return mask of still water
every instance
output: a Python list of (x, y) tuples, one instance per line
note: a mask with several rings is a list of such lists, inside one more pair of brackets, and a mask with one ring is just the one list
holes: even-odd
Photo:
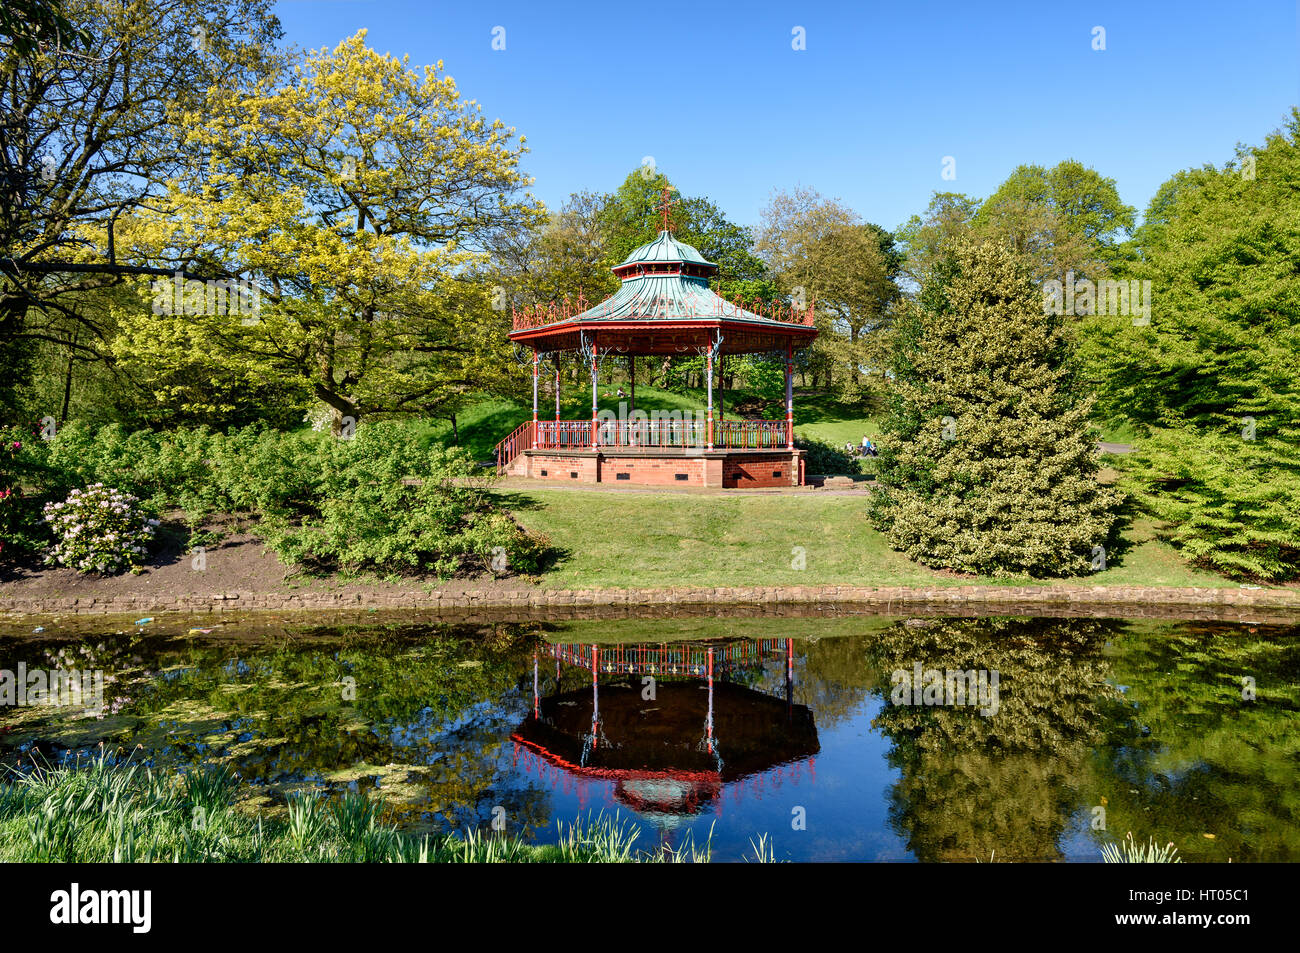
[(554, 840), (557, 823), (604, 811), (638, 827), (640, 847), (711, 843), (714, 860), (740, 860), (766, 834), (777, 859), (927, 861), (1100, 860), (1099, 845), (1127, 834), (1174, 843), (1185, 861), (1300, 861), (1300, 627), (1236, 623), (1013, 618), (955, 619), (828, 615), (820, 618), (686, 619), (465, 624), (401, 623), (327, 627), (243, 622), (200, 631), (165, 620), (124, 628), (0, 632), (0, 669), (102, 671), (104, 707), (0, 706), (0, 762), (21, 770), (37, 757), (56, 762), (93, 756), (104, 746), (169, 771), (222, 762), (239, 773), (248, 807), (276, 811), (294, 791), (366, 790), (383, 799), (393, 818), (410, 830), (504, 829), (536, 841)]

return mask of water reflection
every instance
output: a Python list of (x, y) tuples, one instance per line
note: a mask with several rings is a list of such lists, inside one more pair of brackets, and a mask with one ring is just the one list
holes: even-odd
[[(529, 761), (533, 757), (577, 778), (613, 781), (613, 799), (653, 825), (665, 845), (675, 844), (673, 835), (688, 819), (705, 812), (730, 789), (757, 790), (757, 777), (781, 765), (792, 780), (813, 769), (813, 759), (819, 750), (813, 713), (807, 706), (793, 702), (793, 639), (678, 644), (555, 644), (533, 656), (533, 709), (510, 737), (524, 751), (524, 769), (536, 774), (540, 766)], [(772, 657), (784, 661), (786, 676), (780, 698), (748, 686)], [(540, 657), (554, 663), (554, 677), (540, 677)], [(590, 683), (576, 690), (565, 685), (566, 671), (570, 680)]]
[[(1128, 832), (1174, 842), (1187, 860), (1300, 860), (1300, 629), (1242, 624), (1023, 618), (909, 619), (841, 615), (806, 619), (686, 619), (345, 627), (230, 627), (194, 636), (182, 625), (100, 634), (0, 634), (0, 669), (43, 667), (104, 671), (106, 708), (102, 719), (54, 708), (0, 707), (0, 762), (13, 766), (87, 756), (103, 742), (171, 772), (211, 762), (228, 764), (242, 776), (250, 805), (275, 811), (291, 791), (367, 788), (411, 829), (489, 828), (503, 814), (509, 832), (544, 841), (583, 810), (618, 810), (642, 826), (642, 847), (710, 836), (718, 858), (739, 858), (755, 835), (770, 834), (778, 857), (795, 859), (998, 860), (1097, 860), (1099, 843)], [(892, 704), (891, 674), (916, 667), (998, 673), (1000, 699), (992, 718), (969, 706)]]

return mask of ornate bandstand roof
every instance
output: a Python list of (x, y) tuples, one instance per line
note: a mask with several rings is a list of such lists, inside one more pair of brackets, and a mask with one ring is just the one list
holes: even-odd
[(625, 269), (642, 262), (655, 263), (678, 262), (706, 267), (709, 274), (716, 272), (718, 266), (706, 260), (696, 248), (675, 238), (669, 230), (661, 230), (656, 239), (637, 248), (615, 270), (616, 274)]
[(749, 353), (807, 347), (817, 335), (813, 322), (814, 307), (778, 302), (744, 301), (739, 295), (728, 301), (714, 291), (709, 282), (719, 269), (694, 247), (673, 237), (665, 215), (665, 226), (655, 239), (637, 248), (612, 270), (623, 282), (617, 293), (591, 308), (581, 299), (514, 310), (511, 341), (545, 350), (578, 350), (593, 337), (599, 346), (610, 347), (624, 353), (652, 354), (682, 352), (722, 336), (721, 353)]

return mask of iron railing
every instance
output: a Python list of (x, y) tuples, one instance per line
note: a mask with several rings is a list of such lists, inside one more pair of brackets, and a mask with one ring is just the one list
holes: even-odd
[[(497, 469), (501, 473), (517, 455), (528, 449), (576, 450), (597, 447), (615, 449), (645, 448), (682, 449), (688, 448), (703, 449), (708, 445), (708, 424), (702, 420), (646, 420), (629, 421), (551, 420), (527, 421), (497, 445)], [(713, 424), (713, 446), (717, 449), (785, 449), (787, 445), (787, 425), (781, 420), (718, 420)]]

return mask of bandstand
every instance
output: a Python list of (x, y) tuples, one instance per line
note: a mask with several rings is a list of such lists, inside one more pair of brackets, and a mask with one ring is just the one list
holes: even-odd
[[(664, 196), (664, 226), (657, 238), (635, 250), (613, 270), (623, 283), (616, 294), (592, 308), (583, 302), (515, 310), (510, 340), (531, 354), (533, 378), (533, 416), (497, 446), (498, 473), (548, 480), (747, 488), (804, 485), (802, 453), (793, 446), (793, 365), (796, 352), (811, 345), (818, 333), (813, 326), (813, 305), (728, 301), (714, 292), (708, 282), (718, 269), (693, 247), (674, 238)], [(639, 411), (620, 419), (597, 408), (600, 364), (610, 357), (689, 355), (704, 356), (707, 404), (699, 419), (655, 419)], [(714, 368), (721, 355), (762, 354), (783, 360), (785, 367), (785, 420), (717, 420), (714, 414)], [(560, 353), (573, 352), (591, 371), (592, 414), (589, 420), (560, 419)], [(548, 358), (554, 358), (555, 420), (541, 419), (538, 406), (539, 379)]]
[[(516, 761), (524, 761), (532, 774), (553, 771), (577, 783), (613, 783), (612, 798), (667, 833), (719, 803), (726, 792), (738, 798), (789, 782), (812, 781), (819, 744), (813, 711), (793, 701), (793, 642), (787, 638), (665, 645), (631, 644), (554, 644), (533, 656), (533, 711), (512, 733)], [(784, 694), (780, 697), (749, 687), (755, 673), (774, 663), (784, 668)], [(646, 699), (646, 675), (655, 678), (653, 698)], [(543, 677), (543, 659), (554, 662), (554, 676)]]

